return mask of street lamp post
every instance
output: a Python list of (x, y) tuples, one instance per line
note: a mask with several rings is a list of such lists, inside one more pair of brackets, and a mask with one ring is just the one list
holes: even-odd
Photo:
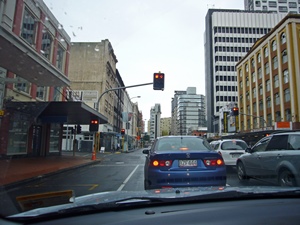
[[(128, 104), (132, 102), (130, 101), (135, 98), (139, 98), (142, 96), (137, 96), (130, 98), (128, 103), (127, 104), (127, 114), (126, 128), (125, 130), (127, 130), (126, 134), (127, 133), (126, 139), (127, 145), (127, 152), (129, 150), (128, 135), (129, 131), (128, 130), (130, 129), (127, 129), (128, 125), (127, 127), (127, 124), (129, 124), (128, 115), (128, 111), (129, 113), (128, 108)], [(125, 151), (124, 145), (123, 147), (124, 151)]]

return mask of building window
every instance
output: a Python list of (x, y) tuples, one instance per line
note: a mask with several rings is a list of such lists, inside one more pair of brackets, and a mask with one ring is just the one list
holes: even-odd
[(252, 68), (255, 68), (255, 62), (253, 58), (251, 61), (251, 64)]
[(271, 106), (271, 98), (269, 97), (267, 97), (267, 108), (270, 108)]
[(242, 77), (242, 70), (239, 71), (239, 76)]
[(269, 114), (267, 116), (267, 126), (272, 126), (272, 116), (273, 115)]
[(285, 84), (289, 82), (289, 75), (288, 70), (284, 70), (283, 73), (283, 81)]
[(274, 78), (274, 88), (280, 87), (279, 86), (279, 79), (278, 75), (275, 75)]
[(272, 42), (272, 51), (275, 51), (277, 48), (277, 44), (275, 40)]
[(276, 55), (272, 60), (273, 64), (273, 70), (277, 69), (278, 67), (278, 59)]
[(262, 111), (263, 109), (263, 101), (261, 99), (259, 102), (259, 110)]
[(253, 91), (253, 98), (256, 98), (256, 88), (254, 86)]
[[(16, 75), (16, 79), (17, 79), (22, 82), (14, 83), (14, 88), (18, 90), (19, 91), (24, 92), (29, 94), (30, 92), (30, 83), (26, 80), (23, 78)], [(23, 82), (21, 81), (25, 81)]]
[(282, 44), (286, 43), (286, 34), (283, 32), (280, 37), (281, 41), (281, 45)]
[(246, 72), (250, 71), (249, 70), (248, 64), (246, 64), (245, 67)]
[(269, 53), (267, 46), (264, 50), (264, 57), (268, 57)]
[(250, 100), (250, 96), (248, 91), (246, 94), (246, 100), (249, 101)]
[(46, 100), (46, 91), (47, 91), (46, 87), (42, 86), (38, 86), (37, 88), (36, 97), (40, 99)]
[(297, 3), (295, 2), (289, 2), (288, 5), (289, 3), (289, 8), (297, 8)]
[(259, 90), (259, 94), (262, 95), (263, 95), (263, 89), (262, 85), (260, 85)]
[(290, 92), (289, 88), (288, 88), (284, 90), (284, 94), (285, 102), (289, 102), (290, 100)]
[(281, 120), (281, 115), (280, 111), (277, 111), (275, 114), (275, 118), (276, 122), (280, 122)]
[(262, 77), (262, 69), (260, 67), (258, 70), (258, 78), (261, 79)]
[(288, 8), (285, 6), (279, 6), (278, 8), (279, 12), (288, 12)]
[(61, 93), (61, 87), (54, 87), (53, 97), (53, 101), (60, 101)]
[(56, 67), (62, 71), (63, 71), (63, 66), (64, 60), (65, 50), (59, 45), (58, 44), (57, 54), (56, 63)]
[(37, 26), (37, 18), (35, 18), (33, 14), (29, 12), (30, 11), (26, 8), (25, 8), (23, 17), (23, 21), (21, 33), (22, 38), (24, 38), (29, 44), (34, 45), (35, 43), (36, 34)]
[(269, 7), (276, 8), (277, 6), (277, 2), (275, 1), (269, 1)]
[(265, 65), (265, 74), (269, 74), (270, 72), (269, 65), (268, 61)]
[(283, 50), (282, 53), (282, 63), (286, 63), (288, 61), (287, 50)]
[(253, 83), (256, 82), (256, 76), (254, 71), (252, 74), (252, 81)]
[(280, 97), (279, 93), (276, 93), (275, 96), (275, 104), (278, 105), (280, 104)]
[(266, 90), (269, 91), (270, 91), (270, 80), (267, 80), (266, 83)]
[(52, 47), (53, 39), (52, 35), (48, 32), (46, 31), (42, 36), (42, 40), (41, 53), (49, 60), (51, 59)]
[(257, 60), (259, 64), (261, 61), (261, 55), (260, 52), (257, 56)]
[(247, 76), (246, 79), (246, 86), (249, 87), (249, 80)]
[(291, 112), (291, 110), (290, 109), (286, 109), (285, 112), (285, 121), (292, 121)]

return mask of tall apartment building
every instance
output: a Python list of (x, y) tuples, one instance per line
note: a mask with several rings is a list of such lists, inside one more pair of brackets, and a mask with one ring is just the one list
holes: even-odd
[(159, 104), (155, 104), (155, 106), (151, 107), (150, 114), (150, 119), (148, 125), (148, 129), (149, 131), (150, 141), (156, 140), (155, 139), (160, 136), (161, 132), (160, 133), (161, 128), (160, 128), (161, 110), (161, 105)]
[(161, 118), (160, 123), (160, 136), (165, 136), (170, 134), (171, 128), (171, 117), (167, 117), (165, 118)]
[(245, 10), (252, 11), (269, 11), (281, 13), (286, 13), (288, 12), (294, 14), (300, 13), (300, 9), (299, 8), (300, 4), (299, 0), (244, 0), (244, 4)]
[(286, 124), (293, 129), (300, 129), (300, 120), (299, 116), (300, 110), (300, 70), (299, 66), (300, 60), (300, 41), (299, 37), (300, 29), (300, 15), (292, 14), (288, 14), (283, 20), (278, 23), (272, 31), (260, 39), (247, 54), (237, 65), (238, 83), (238, 89), (239, 99), (238, 104), (240, 112), (239, 121), (239, 131), (245, 131), (260, 130), (268, 128), (275, 129), (280, 124)]
[(236, 64), (251, 48), (254, 43), (261, 37), (269, 32), (286, 14), (269, 12), (252, 12), (241, 10), (219, 9), (209, 9), (206, 16), (205, 41), (204, 45), (206, 54), (205, 61), (205, 68), (207, 108), (207, 125), (209, 133), (218, 130), (220, 126), (219, 121), (219, 117), (220, 109), (230, 103), (237, 103), (238, 101), (237, 83), (236, 68), (235, 69)]
[(196, 93), (196, 87), (188, 87), (186, 91), (176, 91), (173, 99), (172, 100), (172, 119), (171, 134), (176, 135), (190, 135), (193, 130), (197, 130), (199, 126), (200, 127), (206, 127), (206, 113), (205, 96)]
[(177, 98), (179, 95), (186, 94), (186, 91), (175, 91), (174, 97), (172, 98), (171, 105), (171, 135), (178, 135), (177, 130), (177, 111), (178, 103)]

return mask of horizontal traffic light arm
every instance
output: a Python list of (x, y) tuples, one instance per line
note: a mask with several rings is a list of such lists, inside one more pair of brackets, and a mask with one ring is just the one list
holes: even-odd
[(96, 110), (98, 111), (99, 109), (99, 105), (101, 97), (105, 94), (110, 91), (113, 91), (123, 89), (135, 87), (141, 86), (152, 85), (153, 83), (153, 82), (151, 83), (147, 83), (134, 85), (121, 87), (109, 89), (105, 91), (99, 96), (96, 106)]

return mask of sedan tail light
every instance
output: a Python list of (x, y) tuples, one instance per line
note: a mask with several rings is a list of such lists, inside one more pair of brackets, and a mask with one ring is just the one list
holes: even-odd
[(151, 164), (152, 166), (157, 167), (170, 167), (172, 164), (172, 160), (153, 160)]
[(224, 165), (224, 161), (221, 159), (205, 159), (203, 160), (205, 165), (208, 166), (222, 166)]

